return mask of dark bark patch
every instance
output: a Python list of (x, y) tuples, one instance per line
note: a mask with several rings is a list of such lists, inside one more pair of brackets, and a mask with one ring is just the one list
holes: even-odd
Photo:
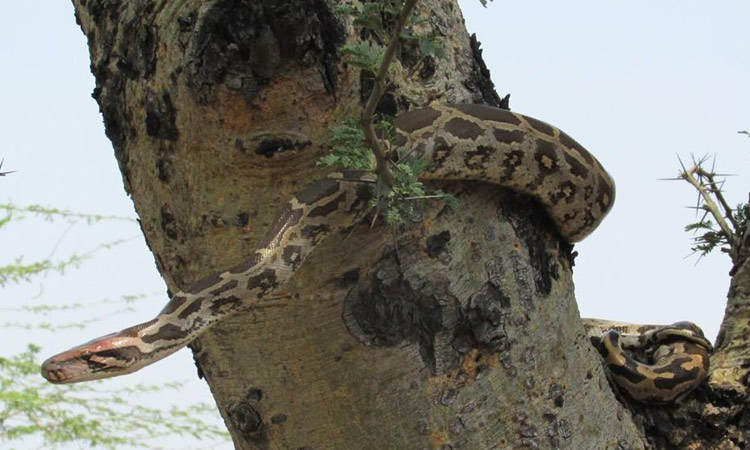
[(167, 204), (163, 204), (160, 212), (161, 222), (161, 229), (169, 239), (173, 240), (177, 240), (178, 236), (177, 231), (177, 226), (174, 215), (171, 210), (171, 207)]
[(260, 414), (253, 404), (247, 401), (235, 403), (228, 410), (228, 415), (232, 424), (241, 436), (256, 447), (262, 449), (267, 449), (269, 444), (268, 440), (266, 427)]
[(285, 423), (287, 421), (287, 417), (285, 414), (280, 413), (273, 415), (271, 418), (271, 423), (277, 425)]
[[(96, 29), (100, 34), (100, 40), (106, 39), (117, 44), (109, 44), (109, 48), (104, 49), (108, 57), (110, 53), (116, 55), (115, 64), (119, 72), (131, 79), (148, 78), (153, 74), (156, 64), (157, 28), (152, 25), (153, 21), (154, 3), (147, 0), (136, 0), (124, 3), (115, 0), (91, 1), (88, 5), (88, 10), (97, 25)], [(138, 14), (128, 14), (125, 10), (129, 8), (137, 10)], [(133, 17), (132, 20), (120, 20), (120, 15), (124, 13), (125, 17)], [(115, 34), (119, 34), (118, 39), (113, 38)]]
[[(121, 48), (125, 52), (117, 59), (117, 68), (121, 71), (130, 79), (134, 80), (150, 78), (156, 68), (157, 59), (156, 57), (157, 35), (157, 28), (152, 25), (144, 25), (144, 17), (149, 23), (151, 22), (150, 11), (145, 10), (138, 13), (138, 20), (126, 24)], [(147, 9), (153, 9), (153, 3), (149, 2), (151, 7)], [(143, 8), (148, 8), (145, 4)]]
[(347, 271), (342, 274), (337, 284), (341, 287), (351, 286), (357, 282), (360, 278), (360, 268), (356, 267)]
[(470, 47), (472, 51), (472, 69), (469, 78), (464, 81), (464, 85), (470, 90), (476, 93), (481, 99), (482, 103), (504, 109), (508, 109), (508, 97), (501, 99), (495, 90), (495, 86), (491, 79), (490, 72), (485, 63), (482, 57), (481, 43), (476, 39), (476, 34), (470, 35)]
[(261, 389), (257, 388), (251, 388), (248, 392), (246, 396), (246, 400), (251, 403), (255, 403), (260, 402), (263, 398), (263, 392)]
[(549, 390), (548, 397), (553, 400), (554, 405), (559, 408), (564, 406), (564, 398), (565, 390), (560, 384), (552, 382), (549, 386)]
[(127, 131), (128, 126), (123, 95), (124, 83), (124, 77), (118, 73), (112, 73), (107, 66), (107, 61), (103, 60), (100, 64), (92, 64), (92, 71), (96, 79), (96, 86), (93, 91), (92, 96), (97, 102), (101, 111), (105, 128), (105, 133), (112, 143), (118, 164), (123, 177), (124, 186), (126, 193), (130, 194), (129, 168), (128, 170), (129, 155), (126, 150)]
[(445, 248), (447, 244), (451, 238), (450, 232), (446, 230), (436, 234), (428, 237), (426, 242), (427, 246), (427, 250), (428, 256), (432, 258), (436, 258)]
[[(396, 86), (392, 84), (388, 84), (375, 109), (375, 115), (380, 115), (390, 117), (395, 116), (399, 111), (399, 104), (394, 92)], [(375, 78), (373, 74), (364, 70), (360, 72), (360, 101), (363, 107), (367, 102), (373, 90)]]
[(538, 294), (545, 296), (551, 292), (552, 280), (559, 278), (559, 268), (556, 261), (547, 249), (553, 247), (549, 240), (550, 234), (559, 237), (559, 233), (551, 219), (544, 209), (534, 201), (525, 196), (515, 195), (503, 207), (504, 213), (520, 238), (524, 243), (529, 253), (529, 260), (532, 268), (534, 285)]
[(176, 125), (176, 110), (169, 94), (166, 90), (162, 91), (161, 97), (159, 97), (153, 92), (149, 90), (146, 96), (146, 108), (145, 128), (148, 135), (155, 138), (176, 141), (179, 137), (179, 132)]
[(354, 214), (359, 212), (368, 207), (371, 200), (374, 196), (374, 192), (373, 187), (366, 183), (361, 183), (356, 189), (356, 198), (351, 204), (347, 212)]
[[(128, 80), (150, 79), (156, 68), (156, 50), (158, 42), (157, 28), (153, 26), (154, 2), (143, 0), (135, 0), (131, 2), (122, 2), (114, 0), (90, 1), (85, 5), (97, 25), (90, 29), (87, 36), (92, 50), (92, 61), (91, 68), (96, 80), (96, 85), (92, 95), (97, 102), (103, 117), (107, 137), (111, 140), (123, 179), (126, 192), (130, 194), (129, 157), (126, 151), (126, 139), (136, 137), (136, 130), (132, 126), (131, 118), (126, 109), (125, 92)], [(126, 10), (130, 8), (135, 9), (138, 14), (129, 14)], [(121, 16), (132, 17), (132, 20), (120, 20)]]
[(266, 157), (267, 158), (272, 158), (275, 154), (290, 151), (302, 149), (310, 145), (311, 141), (303, 142), (294, 140), (287, 138), (268, 138), (260, 141), (255, 149), (255, 153)]
[(425, 80), (432, 78), (436, 71), (437, 64), (436, 63), (435, 58), (430, 55), (426, 55), (422, 60), (421, 68), (419, 74), (420, 79)]
[(243, 92), (248, 100), (255, 98), (260, 89), (267, 84), (279, 71), (311, 67), (318, 67), (324, 89), (329, 92), (334, 92), (337, 84), (338, 48), (344, 43), (344, 28), (333, 15), (324, 0), (303, 0), (292, 2), (237, 0), (220, 0), (212, 3), (198, 22), (188, 54), (191, 66), (188, 72), (191, 84), (201, 99), (211, 100), (212, 86), (222, 84), (232, 89)]
[(236, 226), (243, 227), (247, 226), (249, 222), (249, 214), (246, 212), (240, 212), (242, 213), (238, 213), (235, 217), (234, 223)]
[(445, 406), (449, 406), (449, 405), (453, 404), (457, 397), (458, 391), (454, 388), (446, 388), (441, 394), (440, 399), (440, 403)]
[(488, 282), (482, 288), (470, 298), (469, 303), (464, 313), (466, 324), (475, 343), (498, 352), (504, 351), (509, 347), (508, 335), (505, 327), (508, 315), (507, 310), (510, 306), (510, 297), (503, 291), (501, 279), (502, 272), (507, 269), (500, 259), (490, 261), (487, 267), (488, 275)]
[(90, 15), (91, 15), (95, 22), (99, 22), (103, 19), (110, 21), (116, 21), (119, 14), (119, 9), (121, 5), (121, 2), (117, 0), (103, 0), (99, 1), (91, 1), (82, 5), (87, 8)]
[[(354, 336), (370, 345), (385, 346), (395, 346), (405, 341), (417, 343), (423, 363), (432, 371), (436, 371), (435, 346), (435, 336), (444, 329), (443, 317), (454, 302), (446, 293), (448, 281), (436, 275), (420, 284), (417, 280), (406, 280), (400, 272), (395, 253), (388, 253), (374, 271), (368, 290), (353, 290), (347, 295), (344, 314), (345, 320), (350, 331)], [(409, 251), (401, 248), (401, 252)]]
[(245, 0), (221, 0), (213, 3), (198, 22), (198, 28), (194, 35), (188, 55), (188, 59), (192, 66), (187, 72), (193, 89), (200, 94), (200, 99), (206, 99), (215, 85), (225, 84), (232, 89), (242, 91), (248, 99), (254, 98), (260, 88), (268, 83), (280, 64), (280, 55), (279, 44), (271, 29), (262, 3)]
[(172, 152), (167, 149), (166, 146), (160, 146), (156, 162), (156, 168), (157, 176), (159, 180), (165, 183), (169, 183), (173, 172)]

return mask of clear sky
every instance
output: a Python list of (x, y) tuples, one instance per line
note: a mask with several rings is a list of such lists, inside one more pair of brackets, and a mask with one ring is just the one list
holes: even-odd
[[(736, 131), (750, 128), (750, 41), (747, 37), (750, 2), (739, 0), (714, 3), (686, 0), (612, 2), (586, 1), (491, 2), (486, 10), (475, 0), (463, 0), (462, 4), (469, 30), (477, 33), (499, 94), (511, 93), (511, 108), (559, 126), (594, 153), (617, 181), (617, 197), (614, 208), (598, 231), (579, 245), (575, 271), (576, 292), (582, 315), (635, 322), (669, 323), (680, 320), (696, 321), (713, 339), (723, 315), (730, 263), (724, 254), (701, 259), (689, 256), (690, 237), (682, 228), (696, 217), (686, 206), (695, 204), (696, 195), (685, 182), (658, 180), (678, 173), (677, 155), (688, 161), (691, 155), (717, 154), (718, 169), (733, 174), (726, 187), (732, 204), (747, 199), (750, 140)], [(93, 85), (85, 39), (75, 24), (70, 2), (39, 0), (32, 2), (6, 2), (0, 20), (0, 156), (5, 156), (5, 169), (19, 172), (0, 180), (0, 201), (11, 200), (18, 204), (41, 204), (78, 211), (135, 217), (130, 200), (125, 195), (110, 143), (106, 140), (96, 104), (90, 97)], [(133, 305), (134, 312), (117, 314), (84, 329), (54, 332), (1, 329), (0, 356), (15, 353), (31, 341), (41, 345), (45, 355), (150, 318), (166, 303), (165, 289), (136, 224), (127, 222), (90, 226), (27, 220), (0, 233), (0, 265), (24, 254), (27, 261), (47, 257), (54, 247), (54, 256), (86, 251), (118, 238), (132, 239), (61, 277), (49, 274), (41, 285), (5, 287), (0, 295), (0, 324), (18, 320), (9, 309), (20, 304), (91, 301), (145, 292), (155, 296)], [(177, 380), (187, 383), (183, 394), (166, 394), (151, 402), (212, 401), (205, 385), (196, 378), (189, 351), (184, 351), (131, 376), (104, 382), (113, 390), (125, 383)], [(79, 316), (72, 314), (45, 317), (49, 323), (75, 321)], [(197, 447), (201, 443), (180, 443), (180, 448)]]

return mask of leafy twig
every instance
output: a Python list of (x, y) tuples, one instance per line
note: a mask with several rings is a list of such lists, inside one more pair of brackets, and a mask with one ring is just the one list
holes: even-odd
[(404, 5), (399, 15), (395, 30), (387, 47), (374, 81), (373, 89), (361, 116), (361, 125), (364, 131), (365, 143), (372, 151), (375, 156), (377, 167), (377, 173), (385, 184), (390, 187), (394, 187), (395, 181), (393, 174), (388, 166), (385, 154), (375, 133), (373, 122), (374, 113), (381, 98), (385, 90), (385, 82), (390, 65), (395, 55), (400, 40), (401, 32), (404, 28), (418, 0), (406, 0)]
[(45, 219), (51, 221), (56, 217), (60, 217), (77, 220), (80, 219), (86, 220), (89, 224), (95, 222), (105, 220), (114, 220), (121, 221), (136, 222), (136, 218), (110, 215), (95, 214), (79, 213), (68, 210), (60, 209), (38, 205), (18, 206), (12, 203), (0, 203), (0, 210), (5, 210), (8, 214), (21, 213), (19, 214), (28, 213), (44, 216)]
[[(424, 161), (419, 157), (412, 157), (413, 149), (397, 148), (391, 144), (396, 130), (388, 118), (373, 118), (378, 104), (385, 91), (389, 67), (394, 60), (397, 47), (403, 43), (416, 43), (422, 53), (440, 58), (443, 54), (442, 47), (434, 34), (418, 34), (406, 28), (418, 0), (385, 0), (380, 2), (366, 3), (360, 7), (350, 6), (340, 6), (337, 11), (354, 16), (354, 22), (373, 36), (375, 41), (383, 42), (387, 35), (384, 24), (384, 17), (399, 16), (386, 50), (377, 44), (366, 41), (349, 44), (343, 49), (349, 56), (349, 63), (365, 71), (372, 73), (375, 79), (373, 89), (359, 118), (349, 118), (331, 129), (332, 134), (330, 154), (320, 159), (319, 164), (329, 166), (341, 166), (348, 170), (364, 170), (377, 172), (376, 194), (370, 206), (376, 211), (372, 222), (381, 215), (389, 225), (394, 225), (403, 221), (413, 212), (412, 200), (442, 199), (449, 207), (454, 208), (457, 202), (455, 198), (440, 191), (429, 192), (419, 179), (424, 170)], [(397, 155), (395, 162), (390, 158)]]

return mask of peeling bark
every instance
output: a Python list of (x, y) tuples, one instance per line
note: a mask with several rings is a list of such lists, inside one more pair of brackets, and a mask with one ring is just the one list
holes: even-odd
[[(583, 334), (573, 293), (571, 248), (561, 240), (542, 210), (531, 201), (489, 186), (466, 183), (441, 186), (460, 198), (461, 208), (454, 213), (429, 202), (398, 230), (363, 224), (323, 242), (279, 295), (222, 322), (191, 344), (200, 375), (208, 381), (237, 449), (529, 448), (612, 449), (677, 448), (670, 439), (655, 439), (658, 429), (686, 417), (659, 410), (637, 411), (636, 421), (611, 391), (598, 357)], [(88, 39), (97, 100), (121, 170), (126, 191), (132, 196), (146, 240), (171, 291), (244, 260), (288, 196), (323, 173), (314, 164), (325, 151), (327, 129), (348, 115), (357, 114), (372, 87), (370, 79), (342, 61), (340, 47), (361, 37), (347, 18), (332, 13), (337, 0), (210, 0), (154, 1), (74, 0), (76, 17)], [(402, 69), (393, 75), (378, 112), (391, 115), (435, 101), (484, 103), (507, 108), (495, 91), (476, 39), (467, 35), (457, 3), (450, 1), (422, 2), (420, 27), (434, 31), (444, 40), (446, 57), (440, 60), (421, 54), (417, 46), (405, 45), (398, 56)], [(711, 392), (702, 391), (677, 410), (691, 419), (706, 417)], [(746, 416), (733, 415), (739, 430)]]

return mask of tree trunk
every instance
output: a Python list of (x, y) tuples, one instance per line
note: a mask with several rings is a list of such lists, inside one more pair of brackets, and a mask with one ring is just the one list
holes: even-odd
[[(237, 449), (355, 449), (510, 448), (639, 449), (649, 446), (648, 427), (620, 404), (609, 386), (599, 358), (584, 336), (574, 298), (571, 248), (561, 240), (543, 211), (529, 200), (491, 186), (466, 183), (441, 186), (459, 197), (460, 207), (454, 212), (426, 202), (405, 226), (395, 229), (366, 221), (323, 242), (278, 295), (223, 321), (191, 344), (200, 375), (207, 380)], [(74, 0), (76, 17), (88, 39), (99, 105), (122, 172), (126, 191), (132, 196), (147, 242), (171, 291), (242, 261), (250, 255), (278, 209), (296, 191), (325, 173), (315, 162), (325, 153), (329, 127), (359, 112), (371, 89), (371, 78), (343, 61), (340, 48), (363, 37), (348, 18), (334, 12), (337, 0), (179, 0)], [(443, 39), (446, 56), (439, 60), (423, 55), (417, 45), (405, 43), (378, 112), (391, 116), (433, 101), (482, 103), (501, 106), (475, 40), (467, 34), (455, 0), (419, 2), (420, 27)]]

